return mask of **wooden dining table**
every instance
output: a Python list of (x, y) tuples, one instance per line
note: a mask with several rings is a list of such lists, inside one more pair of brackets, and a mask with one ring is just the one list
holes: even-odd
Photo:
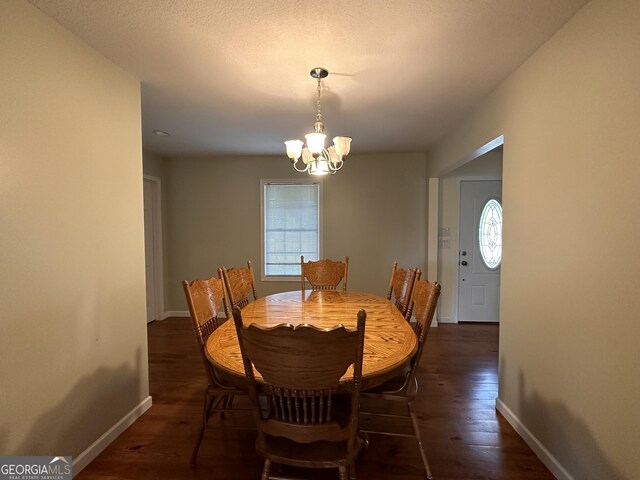
[[(339, 324), (356, 329), (357, 313), (361, 308), (367, 312), (363, 364), (362, 389), (368, 389), (378, 386), (406, 369), (410, 359), (417, 349), (417, 338), (412, 328), (394, 304), (385, 298), (368, 293), (345, 291), (317, 291), (303, 290), (275, 294), (259, 298), (242, 309), (242, 318), (245, 325), (256, 323), (267, 328), (288, 322), (293, 325), (308, 324), (321, 328), (330, 328)], [(244, 385), (245, 373), (233, 319), (225, 322), (209, 336), (205, 346), (205, 354), (225, 383), (240, 386)], [(342, 378), (341, 385), (352, 381), (352, 372), (350, 368)], [(261, 380), (259, 372), (255, 372), (257, 380)]]

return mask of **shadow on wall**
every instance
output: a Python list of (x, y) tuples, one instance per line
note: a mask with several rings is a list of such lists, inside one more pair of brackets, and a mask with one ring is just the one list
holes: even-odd
[[(117, 368), (100, 368), (90, 375), (81, 378), (62, 401), (43, 414), (36, 420), (20, 446), (12, 452), (6, 452), (6, 437), (2, 432), (6, 432), (6, 427), (0, 427), (0, 451), (4, 455), (71, 455), (76, 457), (117, 422), (142, 400), (139, 397), (139, 380), (141, 372), (141, 352), (139, 348), (136, 353), (136, 365), (134, 369), (125, 364)], [(46, 397), (46, 391), (41, 394)]]
[[(519, 415), (520, 421), (537, 437), (575, 480), (593, 480), (597, 479), (618, 480), (627, 479), (608, 459), (588, 427), (563, 404), (555, 402), (548, 402), (535, 392), (528, 394), (525, 385), (525, 377), (521, 370), (518, 375)], [(501, 390), (504, 380), (505, 364), (501, 358), (500, 367), (500, 381)]]

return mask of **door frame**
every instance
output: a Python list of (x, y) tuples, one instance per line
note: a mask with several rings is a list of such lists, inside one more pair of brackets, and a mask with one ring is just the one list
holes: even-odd
[(148, 181), (152, 188), (152, 195), (154, 207), (153, 210), (153, 232), (152, 230), (154, 250), (153, 253), (154, 275), (155, 305), (154, 304), (155, 320), (164, 320), (164, 290), (163, 259), (162, 230), (162, 211), (161, 178), (144, 174), (143, 177), (143, 189), (144, 187), (144, 181)]
[[(498, 181), (502, 182), (503, 178), (494, 176), (483, 176), (471, 177), (465, 176), (457, 178), (457, 229), (458, 227), (457, 244), (458, 256), (459, 258), (460, 247), (461, 225), (461, 217), (460, 213), (461, 207), (461, 182), (478, 181)], [(455, 272), (455, 282), (456, 288), (454, 291), (453, 297), (454, 305), (452, 317), (455, 319), (455, 323), (459, 323), (459, 319), (458, 315), (459, 311), (459, 298), (460, 280), (459, 282), (460, 274), (460, 264), (458, 263)], [(502, 195), (500, 199), (502, 204)], [(500, 305), (498, 305), (499, 310)]]
[[(429, 185), (433, 185), (432, 181), (438, 181), (438, 185), (441, 178), (462, 166), (495, 149), (504, 145), (504, 135), (499, 135), (493, 139), (437, 173), (436, 176), (429, 178)], [(437, 266), (431, 268), (438, 272), (437, 264), (439, 255), (439, 230), (441, 226), (441, 214), (438, 198), (432, 206), (432, 198), (430, 195), (428, 199), (429, 203), (428, 205), (429, 217), (434, 214), (438, 220), (434, 222), (428, 222), (427, 227), (427, 245), (437, 245), (435, 255), (429, 247), (427, 249), (427, 258), (430, 265), (434, 260)], [(455, 319), (455, 323), (458, 323), (458, 275), (456, 270), (456, 287), (454, 291), (454, 311), (451, 318)], [(459, 200), (458, 202), (458, 223), (459, 221)], [(439, 275), (435, 275), (438, 281), (441, 281)], [(439, 322), (441, 321), (438, 317), (433, 318)], [(430, 253), (436, 257), (432, 260)], [(503, 154), (503, 163), (504, 161), (504, 152)]]

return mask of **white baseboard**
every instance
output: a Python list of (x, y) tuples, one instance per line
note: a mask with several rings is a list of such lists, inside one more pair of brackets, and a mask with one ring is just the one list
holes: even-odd
[(532, 433), (500, 399), (496, 397), (496, 408), (536, 454), (540, 459), (551, 471), (558, 480), (575, 480), (569, 473)]
[(162, 315), (162, 320), (164, 320), (170, 317), (190, 317), (190, 315), (188, 311), (167, 311)]
[(72, 466), (74, 478), (79, 473), (122, 433), (152, 406), (152, 397), (148, 396), (135, 407), (85, 450), (79, 455), (73, 459)]
[(452, 317), (441, 317), (437, 319), (439, 323), (448, 324), (453, 324), (458, 323), (456, 319)]

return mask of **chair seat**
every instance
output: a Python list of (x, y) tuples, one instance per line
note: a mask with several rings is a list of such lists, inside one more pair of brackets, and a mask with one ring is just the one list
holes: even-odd
[(357, 452), (353, 452), (353, 455), (348, 456), (347, 441), (335, 442), (322, 441), (310, 443), (298, 443), (282, 437), (276, 437), (265, 435), (263, 444), (259, 438), (256, 443), (256, 449), (258, 453), (275, 462), (301, 467), (317, 467), (321, 465), (327, 467), (346, 465), (350, 464), (354, 459)]
[(392, 393), (397, 391), (401, 389), (407, 379), (407, 377), (410, 373), (410, 368), (408, 365), (401, 373), (378, 386), (363, 392), (363, 395), (370, 393), (380, 394), (385, 393)]

